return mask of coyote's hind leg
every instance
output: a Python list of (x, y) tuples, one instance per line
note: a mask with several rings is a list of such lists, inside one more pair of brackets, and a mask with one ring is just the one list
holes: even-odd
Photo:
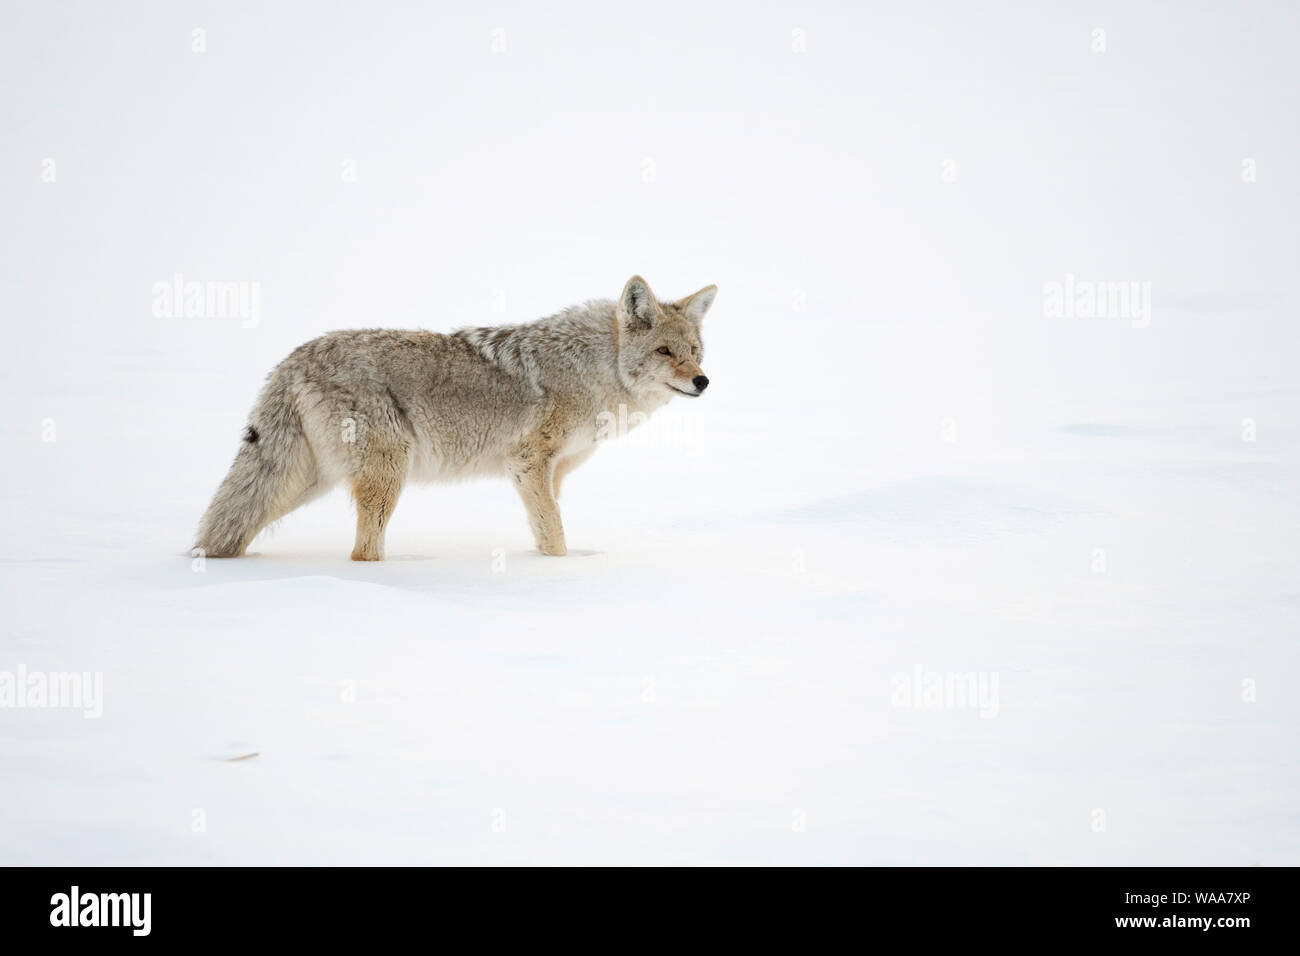
[(383, 559), (385, 528), (394, 509), (406, 478), (410, 459), (409, 449), (402, 447), (381, 455), (371, 454), (352, 479), (352, 493), (357, 509), (357, 530), (355, 544), (350, 558), (357, 561), (377, 561)]

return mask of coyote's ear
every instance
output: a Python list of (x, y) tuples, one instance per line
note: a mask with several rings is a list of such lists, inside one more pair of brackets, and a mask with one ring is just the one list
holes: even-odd
[(709, 285), (676, 303), (676, 307), (689, 319), (698, 326), (714, 301), (717, 291), (717, 285)]
[(657, 306), (656, 300), (646, 281), (638, 275), (634, 275), (626, 283), (619, 301), (619, 311), (625, 327), (629, 329), (648, 329), (652, 326)]

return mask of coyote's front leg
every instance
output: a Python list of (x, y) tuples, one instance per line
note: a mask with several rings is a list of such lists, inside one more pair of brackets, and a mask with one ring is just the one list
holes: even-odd
[(510, 455), (509, 471), (526, 508), (537, 547), (544, 555), (565, 556), (567, 552), (559, 508), (553, 492), (553, 478), (556, 461), (550, 451), (535, 444), (525, 442)]

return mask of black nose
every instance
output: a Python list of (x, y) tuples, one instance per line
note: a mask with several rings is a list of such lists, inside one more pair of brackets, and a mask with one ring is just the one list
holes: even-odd
[(702, 393), (707, 387), (709, 383), (709, 379), (703, 375), (698, 375), (691, 381), (698, 391)]

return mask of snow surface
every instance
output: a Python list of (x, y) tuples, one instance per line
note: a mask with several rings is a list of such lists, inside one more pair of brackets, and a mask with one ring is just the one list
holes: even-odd
[[(102, 672), (103, 717), (62, 709), (0, 709), (0, 864), (134, 864), (1297, 864), (1299, 860), (1300, 403), (1296, 345), (1300, 146), (1293, 121), (1298, 13), (1287, 5), (1137, 10), (1128, 5), (924, 12), (680, 6), (616, 23), (573, 5), (470, 15), (383, 8), (312, 10), (160, 5), (25, 9), (1, 38), (6, 369), (0, 425), (0, 670)], [(504, 482), (408, 488), (394, 516), (385, 563), (351, 563), (352, 516), (341, 490), (286, 519), (242, 560), (195, 562), (187, 552), (197, 520), (228, 464), (262, 376), (297, 343), (334, 327), (435, 327), (523, 320), (617, 288), (635, 271), (668, 296), (720, 284), (706, 328), (708, 395), (672, 405), (569, 477), (562, 502), (570, 556), (537, 555), (514, 491)], [(1152, 324), (1044, 317), (1043, 286), (1065, 276), (1152, 282)], [(195, 280), (260, 282), (260, 320), (155, 318), (150, 289), (179, 272)], [(996, 679), (995, 707), (901, 707), (900, 689), (917, 672)], [(193, 27), (207, 29), (208, 53), (190, 52)], [(1089, 52), (1094, 27), (1107, 28), (1106, 53)], [(1244, 157), (1258, 161), (1258, 182), (1240, 181)], [(808, 52), (790, 52), (794, 27), (806, 29)]]

